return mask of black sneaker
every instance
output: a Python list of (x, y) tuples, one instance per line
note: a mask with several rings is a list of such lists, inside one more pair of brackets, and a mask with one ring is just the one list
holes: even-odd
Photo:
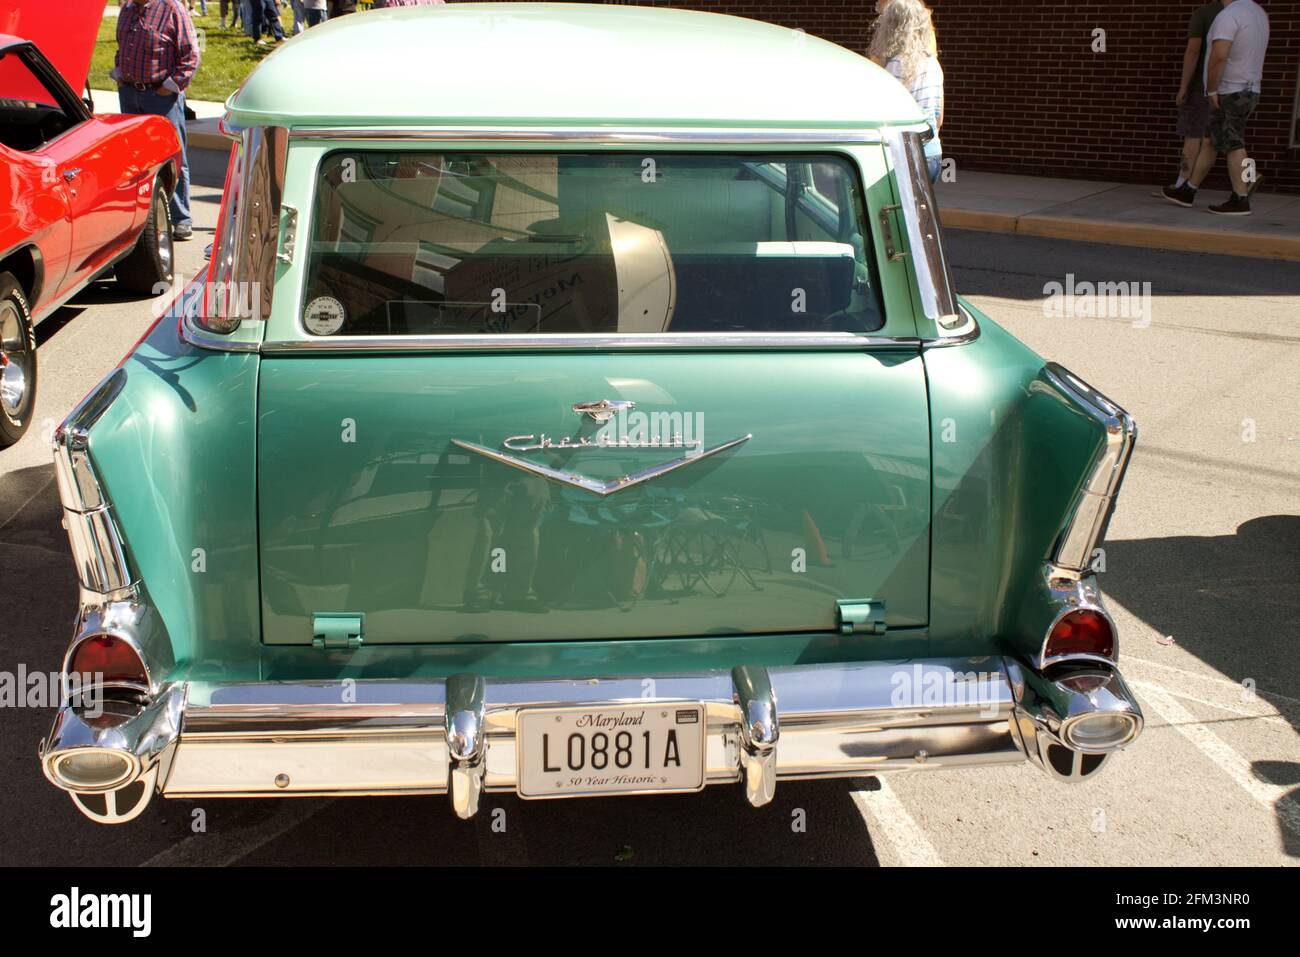
[(1180, 187), (1166, 186), (1161, 191), (1164, 198), (1171, 202), (1184, 207), (1193, 207), (1197, 190), (1187, 183)]
[(1227, 200), (1222, 203), (1208, 207), (1209, 211), (1214, 214), (1239, 216), (1250, 215), (1251, 211), (1248, 197), (1232, 193)]

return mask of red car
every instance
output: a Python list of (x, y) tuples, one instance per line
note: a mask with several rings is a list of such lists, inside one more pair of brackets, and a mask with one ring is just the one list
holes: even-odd
[(0, 0), (0, 449), (15, 443), (28, 428), (35, 408), (37, 377), (35, 326), (91, 282), (113, 271), (123, 287), (149, 297), (165, 290), (172, 280), (173, 254), (168, 208), (180, 163), (179, 139), (167, 121), (157, 116), (95, 115), (76, 90), (83, 90), (104, 0), (72, 0), (57, 4)]

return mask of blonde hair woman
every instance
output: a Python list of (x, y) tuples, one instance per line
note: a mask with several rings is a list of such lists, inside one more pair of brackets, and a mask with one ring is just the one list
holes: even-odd
[(930, 8), (921, 0), (877, 0), (878, 17), (874, 25), (868, 54), (871, 59), (891, 72), (911, 93), (928, 118), (934, 136), (924, 147), (931, 182), (937, 181), (942, 166), (942, 151), (939, 135), (944, 113), (943, 72), (937, 57), (937, 44)]

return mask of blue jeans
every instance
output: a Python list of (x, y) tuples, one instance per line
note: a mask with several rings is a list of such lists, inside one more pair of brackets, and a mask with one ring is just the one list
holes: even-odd
[(293, 35), (297, 35), (305, 30), (305, 11), (303, 5), (303, 0), (291, 0), (291, 5), (294, 16)]
[(279, 8), (274, 0), (244, 0), (245, 4), (244, 12), (246, 32), (252, 39), (257, 40), (264, 34), (271, 35), (278, 40), (284, 39), (284, 34), (279, 15)]
[(173, 226), (192, 225), (189, 197), (190, 179), (187, 151), (187, 140), (184, 110), (185, 96), (149, 91), (139, 91), (127, 86), (119, 86), (120, 109), (122, 113), (140, 115), (157, 115), (166, 118), (177, 132), (180, 144), (180, 158), (181, 166), (170, 204), (171, 221)]
[(306, 25), (308, 28), (319, 25), (327, 21), (327, 11), (322, 10), (304, 9)]
[(283, 40), (285, 36), (280, 18), (280, 10), (276, 0), (262, 0), (262, 32), (266, 35), (273, 35), (276, 40)]
[(942, 157), (936, 156), (926, 157), (927, 168), (930, 181), (932, 185), (937, 182), (942, 172)]

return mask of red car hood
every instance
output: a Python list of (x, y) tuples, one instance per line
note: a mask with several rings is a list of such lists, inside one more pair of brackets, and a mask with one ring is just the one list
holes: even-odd
[(0, 48), (12, 42), (12, 38), (32, 41), (78, 94), (84, 90), (97, 34), (107, 0), (0, 0)]

